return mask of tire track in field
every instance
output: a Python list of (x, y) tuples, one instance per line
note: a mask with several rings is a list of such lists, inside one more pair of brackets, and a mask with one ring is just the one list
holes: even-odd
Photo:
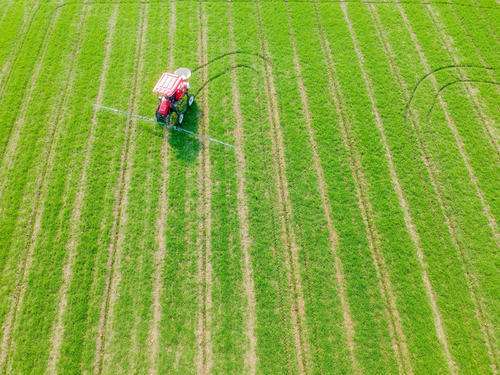
[(42, 5), (41, 0), (37, 0), (32, 6), (32, 12), (26, 17), (26, 21), (23, 21), (22, 27), (18, 35), (22, 35), (20, 42), (16, 44), (14, 51), (10, 54), (8, 60), (4, 63), (0, 72), (0, 98), (3, 98), (6, 88), (11, 76), (13, 69), (18, 58), (21, 50), (24, 45), (30, 30), (33, 22), (36, 16), (41, 5)]
[[(472, 104), (476, 113), (476, 116), (485, 126), (484, 130), (489, 141), (498, 155), (500, 152), (495, 128), (495, 124), (491, 117), (487, 114), (485, 109), (474, 90), (472, 84), (468, 82), (469, 78), (465, 70), (461, 68), (458, 68), (458, 74), (460, 79), (464, 81), (466, 93)], [(452, 37), (445, 31), (443, 23), (440, 17), (439, 12), (430, 5), (426, 5), (425, 7), (442, 41), (444, 46), (452, 60), (454, 64), (458, 65), (461, 63)]]
[[(481, 328), (481, 332), (486, 343), (490, 358), (493, 373), (496, 373), (496, 361), (494, 355), (494, 335), (492, 325), (485, 312), (486, 310), (481, 295), (477, 278), (471, 267), (466, 251), (459, 241), (456, 220), (449, 212), (444, 202), (444, 196), (443, 187), (439, 182), (437, 178), (437, 171), (423, 138), (419, 123), (418, 111), (410, 111), (410, 123), (416, 136), (420, 153), (420, 157), (428, 172), (433, 190), (436, 192), (436, 196), (440, 210), (443, 214), (448, 231), (454, 247), (457, 250), (467, 282), (467, 286), (473, 302), (476, 316)], [(388, 59), (391, 72), (401, 88), (405, 98), (409, 99), (411, 94), (408, 86), (405, 82), (399, 69), (396, 62), (396, 56), (384, 31), (376, 7), (368, 5), (380, 41), (384, 48), (385, 53)]]
[(30, 215), (28, 232), (30, 232), (28, 240), (25, 259), (21, 261), (20, 267), (16, 281), (16, 287), (13, 293), (12, 300), (5, 320), (2, 329), (2, 340), (0, 350), (0, 370), (4, 369), (12, 344), (12, 334), (16, 322), (16, 318), (22, 306), (28, 285), (29, 273), (30, 273), (37, 241), (40, 233), (45, 205), (45, 200), (48, 188), (48, 177), (51, 174), (54, 162), (56, 145), (59, 137), (60, 123), (65, 117), (71, 90), (74, 84), (76, 77), (76, 71), (75, 67), (83, 43), (85, 31), (82, 31), (82, 25), (84, 25), (89, 12), (90, 6), (85, 4), (79, 20), (77, 32), (79, 36), (70, 55), (70, 66), (68, 72), (68, 79), (60, 97), (61, 102), (59, 103), (57, 111), (53, 111), (48, 123), (49, 127), (41, 160), (41, 170), (38, 171), (34, 190), (34, 206)]
[[(273, 155), (273, 162), (276, 175), (281, 226), (281, 236), (286, 248), (285, 257), (287, 265), (287, 279), (292, 292), (290, 310), (299, 373), (304, 374), (310, 371), (310, 356), (305, 319), (305, 308), (299, 262), (299, 249), (295, 237), (292, 221), (292, 207), (286, 177), (286, 163), (284, 153), (284, 142), (281, 127), (279, 110), (273, 73), (271, 64), (264, 64), (265, 70), (265, 82), (271, 135)], [(270, 54), (267, 40), (265, 36), (260, 2), (256, 2), (256, 9), (258, 24), (258, 32), (261, 45), (261, 50), (266, 59), (270, 60)]]
[(298, 52), (295, 32), (292, 25), (290, 10), (287, 1), (286, 3), (288, 20), (288, 27), (293, 53), (293, 58), (304, 115), (306, 127), (313, 157), (313, 166), (315, 170), (318, 181), (318, 187), (322, 203), (323, 212), (327, 223), (327, 227), (329, 236), (330, 248), (335, 270), (335, 277), (337, 285), (337, 291), (341, 304), (343, 316), (343, 322), (352, 369), (354, 373), (362, 373), (356, 356), (355, 339), (354, 341), (355, 331), (354, 323), (351, 314), (346, 288), (346, 284), (342, 262), (338, 254), (339, 239), (334, 225), (331, 210), (331, 205), (328, 193), (328, 185), (324, 176), (324, 172), (319, 154), (315, 131), (312, 124), (312, 115), (309, 106), (309, 101), (304, 82), (301, 65)]
[(66, 245), (67, 256), (63, 268), (63, 281), (59, 290), (59, 304), (57, 309), (57, 313), (52, 330), (51, 347), (47, 367), (47, 373), (56, 373), (57, 365), (59, 361), (61, 347), (64, 336), (64, 316), (67, 307), (69, 287), (72, 281), (73, 275), (73, 269), (77, 253), (77, 247), (80, 241), (80, 231), (82, 207), (87, 193), (87, 179), (95, 137), (98, 120), (98, 105), (102, 104), (104, 93), (106, 87), (113, 41), (118, 14), (119, 5), (115, 5), (109, 20), (107, 33), (104, 50), (104, 58), (99, 81), (99, 86), (91, 121), (91, 125), (86, 145), (84, 151), (84, 159), (78, 183), (76, 197), (69, 224), (69, 239)]
[[(154, 271), (152, 301), (153, 318), (151, 323), (149, 335), (150, 351), (149, 374), (158, 374), (158, 361), (160, 341), (160, 335), (159, 328), (162, 316), (161, 296), (163, 291), (162, 271), (164, 270), (164, 261), (167, 250), (166, 247), (166, 223), (168, 211), (168, 200), (167, 193), (169, 178), (169, 153), (168, 130), (165, 126), (163, 130), (163, 135), (161, 151), (162, 175), (162, 179), (160, 191), (159, 204), (160, 209), (157, 224), (157, 233), (156, 235), (158, 248), (154, 257)], [(175, 35), (176, 25), (176, 2), (170, 1), (170, 15), (168, 37), (168, 45), (169, 51), (167, 65), (167, 70), (172, 69), (174, 64)]]
[[(13, 126), (10, 130), (6, 146), (3, 152), (0, 168), (0, 200), (1, 200), (8, 181), (7, 176), (13, 165), (21, 131), (25, 124), (31, 102), (32, 103), (36, 85), (40, 76), (54, 29), (57, 21), (60, 15), (60, 11), (58, 8), (52, 15), (41, 46), (40, 53), (38, 54), (34, 69), (30, 80), (24, 91), (20, 109)], [(62, 0), (58, 1), (62, 4)]]
[[(130, 369), (129, 372), (134, 374), (138, 374), (139, 372), (138, 366), (140, 350), (139, 341), (139, 326), (141, 322), (141, 316), (140, 312), (134, 312), (134, 320), (130, 336), (130, 348), (129, 346), (127, 357)], [(137, 273), (142, 274), (144, 267), (144, 255), (141, 255), (137, 267)], [(138, 302), (137, 293), (133, 300), (135, 306)], [(145, 245), (143, 240), (141, 243), (141, 248), (145, 251)], [(146, 227), (147, 223), (145, 219), (144, 221), (143, 226)], [(149, 179), (146, 183), (152, 183)]]
[(365, 228), (370, 252), (377, 276), (380, 291), (385, 304), (384, 314), (387, 321), (392, 347), (400, 373), (408, 372), (411, 368), (406, 341), (399, 312), (397, 308), (396, 300), (386, 263), (380, 248), (380, 236), (374, 220), (374, 215), (368, 193), (368, 184), (361, 163), (361, 158), (353, 137), (349, 116), (346, 107), (344, 98), (337, 79), (336, 65), (333, 60), (333, 54), (322, 25), (317, 2), (314, 4), (322, 52), (324, 54), (327, 67), (327, 76), (330, 88), (331, 97), (340, 120), (340, 130), (342, 141), (349, 155), (349, 161), (351, 172), (355, 186), (358, 204)]
[[(141, 354), (148, 354), (140, 348), (139, 327), (144, 321), (144, 313), (139, 307), (133, 311), (132, 317), (133, 323), (129, 333), (130, 337), (126, 360), (118, 363), (114, 362), (113, 372), (118, 373), (124, 373), (126, 369), (128, 373), (138, 374), (140, 371), (138, 367)], [(147, 250), (149, 246), (146, 244), (147, 236), (142, 236), (137, 247), (141, 250), (141, 254), (137, 257), (134, 269), (135, 275), (142, 276), (144, 270), (145, 258), (151, 257)], [(153, 194), (155, 190), (151, 189), (148, 193), (145, 202), (144, 208), (146, 213), (152, 212), (154, 208), (153, 203), (154, 198)], [(141, 285), (135, 289), (131, 299), (131, 306), (137, 306), (141, 304), (142, 290)], [(151, 164), (151, 156), (149, 156), (146, 168), (149, 168), (149, 173), (147, 173), (143, 185), (148, 187), (152, 186), (153, 180)], [(149, 216), (145, 213), (142, 219), (142, 228), (147, 228), (149, 223)], [(132, 283), (136, 282), (140, 285), (141, 279), (132, 279)], [(156, 148), (149, 145), (148, 152)], [(128, 368), (124, 366), (128, 364)]]
[[(121, 279), (120, 267), (127, 220), (128, 192), (129, 192), (133, 163), (132, 159), (135, 149), (136, 117), (129, 117), (125, 128), (125, 143), (121, 155), (120, 174), (115, 193), (114, 219), (111, 232), (112, 236), (108, 251), (108, 256), (106, 281), (103, 298), (101, 303), (93, 370), (94, 374), (100, 374), (109, 360), (109, 355), (106, 351), (106, 341), (110, 339), (112, 334), (114, 308), (118, 295), (118, 289)], [(141, 4), (140, 11), (140, 26), (137, 31), (136, 62), (135, 73), (127, 112), (133, 113), (137, 112), (138, 102), (137, 98), (139, 93), (144, 63), (144, 52), (148, 27), (148, 18), (149, 4)]]
[[(483, 214), (487, 220), (494, 239), (498, 245), (499, 241), (499, 237), (496, 220), (493, 215), (490, 207), (482, 190), (479, 185), (479, 182), (473, 168), (468, 155), (465, 149), (465, 146), (448, 108), (447, 102), (440, 96), (437, 97), (441, 108), (445, 116), (447, 126), (452, 134), (467, 171), (470, 180), (479, 199), (482, 207)], [(396, 3), (396, 6), (399, 11), (419, 57), (421, 65), (423, 66), (427, 73), (431, 72), (431, 69), (423, 50), (404, 10), (400, 4)], [(439, 86), (435, 76), (431, 74), (430, 76), (431, 82), (435, 91), (439, 91)]]
[[(245, 175), (247, 168), (246, 160), (244, 150), (245, 143), (244, 122), (240, 102), (240, 93), (238, 85), (237, 69), (231, 70), (231, 82), (232, 104), (236, 122), (235, 131), (235, 149), (237, 164), (236, 172), (237, 184), (238, 215), (240, 226), (240, 234), (243, 257), (243, 283), (247, 301), (247, 305), (245, 315), (245, 328), (247, 339), (247, 347), (245, 355), (245, 368), (249, 374), (255, 374), (256, 372), (258, 358), (256, 351), (257, 344), (256, 329), (256, 301), (251, 252), (252, 239), (250, 233), (248, 198), (246, 192), (247, 185)], [(228, 9), (229, 46), (231, 50), (236, 50), (236, 44), (234, 31), (233, 10), (232, 2), (228, 2)], [(236, 56), (234, 53), (231, 57), (231, 65), (236, 65)]]
[[(198, 302), (199, 308), (196, 337), (197, 341), (197, 374), (211, 374), (213, 363), (213, 354), (211, 336), (212, 314), (212, 276), (211, 253), (211, 185), (209, 145), (207, 138), (209, 123), (209, 116), (208, 95), (204, 95), (202, 101), (202, 112), (200, 132), (203, 147), (200, 165), (199, 185), (201, 191), (199, 204), (201, 208), (201, 221), (199, 227), (199, 233), (197, 241), (198, 263), (198, 275), (199, 291)], [(199, 20), (199, 34), (198, 53), (201, 65), (206, 64), (208, 60), (208, 48), (207, 31), (208, 27), (204, 3), (200, 1), (198, 10)], [(208, 65), (205, 65), (201, 72), (201, 79), (204, 83), (208, 78)], [(208, 91), (208, 84), (205, 89)]]
[[(456, 365), (449, 349), (449, 345), (444, 326), (441, 314), (437, 301), (436, 294), (433, 288), (428, 271), (428, 267), (420, 237), (412, 217), (411, 211), (398, 177), (391, 150), (385, 132), (382, 118), (375, 100), (375, 95), (373, 87), (373, 83), (366, 70), (366, 63), (349, 16), (346, 4), (341, 4), (345, 20), (349, 28), (354, 47), (370, 101), (371, 107), (384, 149), (385, 155), (389, 168), (392, 186), (398, 198), (399, 205), (402, 209), (407, 233), (409, 234), (416, 252), (416, 256), (419, 264), (423, 284), (431, 307), (436, 333), (439, 339), (448, 362), (449, 368), (452, 372), (456, 370)], [(405, 359), (409, 364), (410, 358), (406, 348)]]
[(472, 83), (479, 83), (492, 85), (494, 88), (500, 87), (500, 83), (498, 82), (486, 80), (476, 79), (466, 79), (468, 80), (460, 79), (456, 79), (441, 86), (438, 91), (434, 96), (431, 107), (427, 110), (426, 118), (429, 122), (429, 118), (435, 106), (437, 100), (437, 96), (444, 95), (444, 91), (450, 87), (457, 84)]

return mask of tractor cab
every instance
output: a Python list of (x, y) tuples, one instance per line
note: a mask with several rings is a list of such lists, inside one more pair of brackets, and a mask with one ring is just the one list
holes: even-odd
[(164, 124), (170, 126), (181, 125), (183, 121), (185, 112), (194, 103), (194, 96), (189, 94), (189, 79), (192, 72), (186, 68), (179, 68), (173, 73), (167, 72), (163, 73), (152, 91), (158, 96), (159, 102), (156, 112), (156, 119), (159, 124)]

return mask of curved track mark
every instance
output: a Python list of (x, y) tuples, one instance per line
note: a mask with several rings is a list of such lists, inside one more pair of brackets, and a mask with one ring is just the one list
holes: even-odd
[(265, 57), (258, 53), (254, 53), (246, 51), (240, 50), (233, 50), (235, 51), (225, 53), (208, 61), (207, 63), (202, 64), (198, 66), (192, 70), (193, 73), (201, 69), (202, 68), (211, 64), (226, 57), (232, 57), (235, 55), (247, 55), (255, 57), (257, 57), (265, 62), (265, 63), (270, 64), (270, 61)]
[(442, 95), (443, 91), (444, 91), (451, 86), (458, 84), (475, 83), (489, 84), (493, 85), (500, 86), (500, 83), (498, 82), (486, 80), (472, 79), (462, 79), (460, 78), (449, 82), (441, 87), (439, 89), (435, 95), (434, 95), (431, 106), (427, 112), (426, 117), (428, 121), (432, 112), (435, 106), (438, 101), (438, 97)]
[(195, 93), (194, 95), (198, 98), (199, 93), (203, 91), (207, 86), (208, 84), (214, 80), (232, 72), (232, 71), (237, 69), (240, 68), (244, 68), (249, 69), (256, 73), (257, 73), (257, 70), (253, 67), (249, 65), (241, 63), (240, 64), (236, 63), (234, 63), (234, 64), (222, 71), (210, 77), (204, 81)]
[(419, 79), (411, 91), (411, 93), (408, 100), (403, 113), (406, 119), (407, 118), (411, 106), (416, 93), (425, 80), (426, 80), (435, 74), (441, 71), (455, 69), (472, 68), (488, 70), (494, 70), (494, 68), (475, 64), (451, 64), (453, 65), (448, 65), (435, 68), (431, 70)]
[[(476, 196), (478, 197), (483, 208), (483, 213), (488, 221), (494, 237), (497, 238), (497, 229), (496, 222), (492, 214), (489, 206), (482, 191), (479, 186), (478, 181), (473, 169), (468, 155), (465, 150), (465, 147), (452, 118), (449, 112), (447, 104), (442, 97), (438, 96), (439, 103), (446, 117), (446, 124), (453, 136), (456, 145), (468, 174), (471, 183), (476, 191)], [(406, 28), (418, 53), (421, 65), (429, 72), (431, 71), (428, 61), (406, 14), (402, 6), (398, 6), (399, 12), (404, 22)], [(448, 363), (450, 372), (457, 373), (458, 371), (449, 348), (447, 345), (447, 341), (443, 330), (440, 334), (438, 330), (438, 337), (442, 344)], [(438, 82), (434, 76), (430, 75), (433, 86), (436, 91), (439, 91)]]
[[(464, 69), (458, 69), (458, 74), (465, 84), (465, 93), (471, 102), (478, 120), (484, 124), (484, 131), (487, 138), (498, 155), (500, 154), (500, 150), (496, 133), (494, 121), (489, 115), (483, 104), (480, 100), (474, 89), (468, 80), (470, 79)], [(429, 15), (442, 40), (443, 44), (449, 55), (456, 65), (460, 63), (457, 50), (453, 38), (445, 30), (438, 10), (427, 4), (426, 8)]]
[[(437, 97), (446, 119), (446, 124), (453, 137), (467, 172), (468, 176), (482, 207), (483, 214), (487, 220), (493, 237), (498, 244), (499, 239), (498, 228), (495, 216), (493, 214), (484, 193), (481, 188), (477, 177), (474, 170), (462, 139), (449, 110), (447, 102), (440, 96)], [(420, 62), (426, 71), (430, 73), (431, 71), (428, 61), (408, 18), (402, 6), (398, 5), (397, 7), (404, 22), (406, 28), (409, 33), (416, 50), (419, 56)], [(435, 91), (439, 90), (438, 83), (434, 75), (430, 74), (431, 81)], [(451, 359), (451, 352), (450, 355), (449, 359)]]

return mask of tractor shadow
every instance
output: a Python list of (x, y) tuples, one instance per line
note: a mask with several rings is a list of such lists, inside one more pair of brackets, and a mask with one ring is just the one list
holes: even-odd
[(196, 159), (200, 151), (202, 146), (197, 136), (199, 119), (201, 118), (201, 111), (195, 101), (186, 113), (182, 127), (182, 129), (192, 133), (192, 134), (185, 133), (181, 131), (173, 129), (168, 129), (168, 141), (177, 159), (187, 163), (193, 163)]

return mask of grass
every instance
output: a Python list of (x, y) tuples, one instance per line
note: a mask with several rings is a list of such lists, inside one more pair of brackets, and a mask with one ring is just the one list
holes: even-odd
[[(54, 361), (57, 372), (152, 373), (253, 373), (446, 373), (455, 365), (459, 373), (493, 373), (497, 372), (498, 310), (498, 153), (495, 147), (498, 130), (497, 44), (496, 5), (493, 1), (460, 4), (209, 2), (85, 3), (79, 0), (56, 8), (56, 2), (43, 3), (36, 13), (29, 2), (3, 2), (0, 12), (0, 138), (0, 310), (1, 332), (0, 371), (12, 373), (45, 372), (54, 349), (54, 327), (62, 310), (62, 340)], [(151, 117), (157, 101), (150, 91), (161, 72), (181, 66), (196, 68), (206, 59), (214, 62), (194, 72), (190, 82), (193, 93), (210, 79), (182, 126), (235, 146), (241, 141), (241, 151), (170, 130), (165, 132), (152, 123), (99, 110), (92, 124), (111, 18), (116, 6), (117, 14), (102, 104)], [(236, 132), (233, 87), (239, 93), (242, 133)], [(84, 194), (78, 220), (72, 225), (79, 195)], [(95, 137), (88, 156), (86, 145), (94, 125)], [(59, 305), (64, 284), (67, 288), (67, 305)], [(443, 338), (436, 327), (436, 311), (442, 319)], [(418, 52), (404, 18), (406, 16), (422, 54)], [(90, 158), (85, 180), (80, 180), (86, 157)], [(424, 283), (422, 261), (431, 283)], [(141, 26), (147, 25), (141, 50)], [(356, 42), (365, 60), (357, 59)], [(421, 81), (430, 68), (437, 72)], [(468, 88), (460, 79), (473, 79)], [(373, 109), (380, 113), (379, 129)], [(199, 45), (206, 35), (206, 51)], [(446, 107), (436, 98), (437, 88)], [(74, 262), (67, 263), (73, 247)], [(62, 272), (69, 263), (71, 274)]]

